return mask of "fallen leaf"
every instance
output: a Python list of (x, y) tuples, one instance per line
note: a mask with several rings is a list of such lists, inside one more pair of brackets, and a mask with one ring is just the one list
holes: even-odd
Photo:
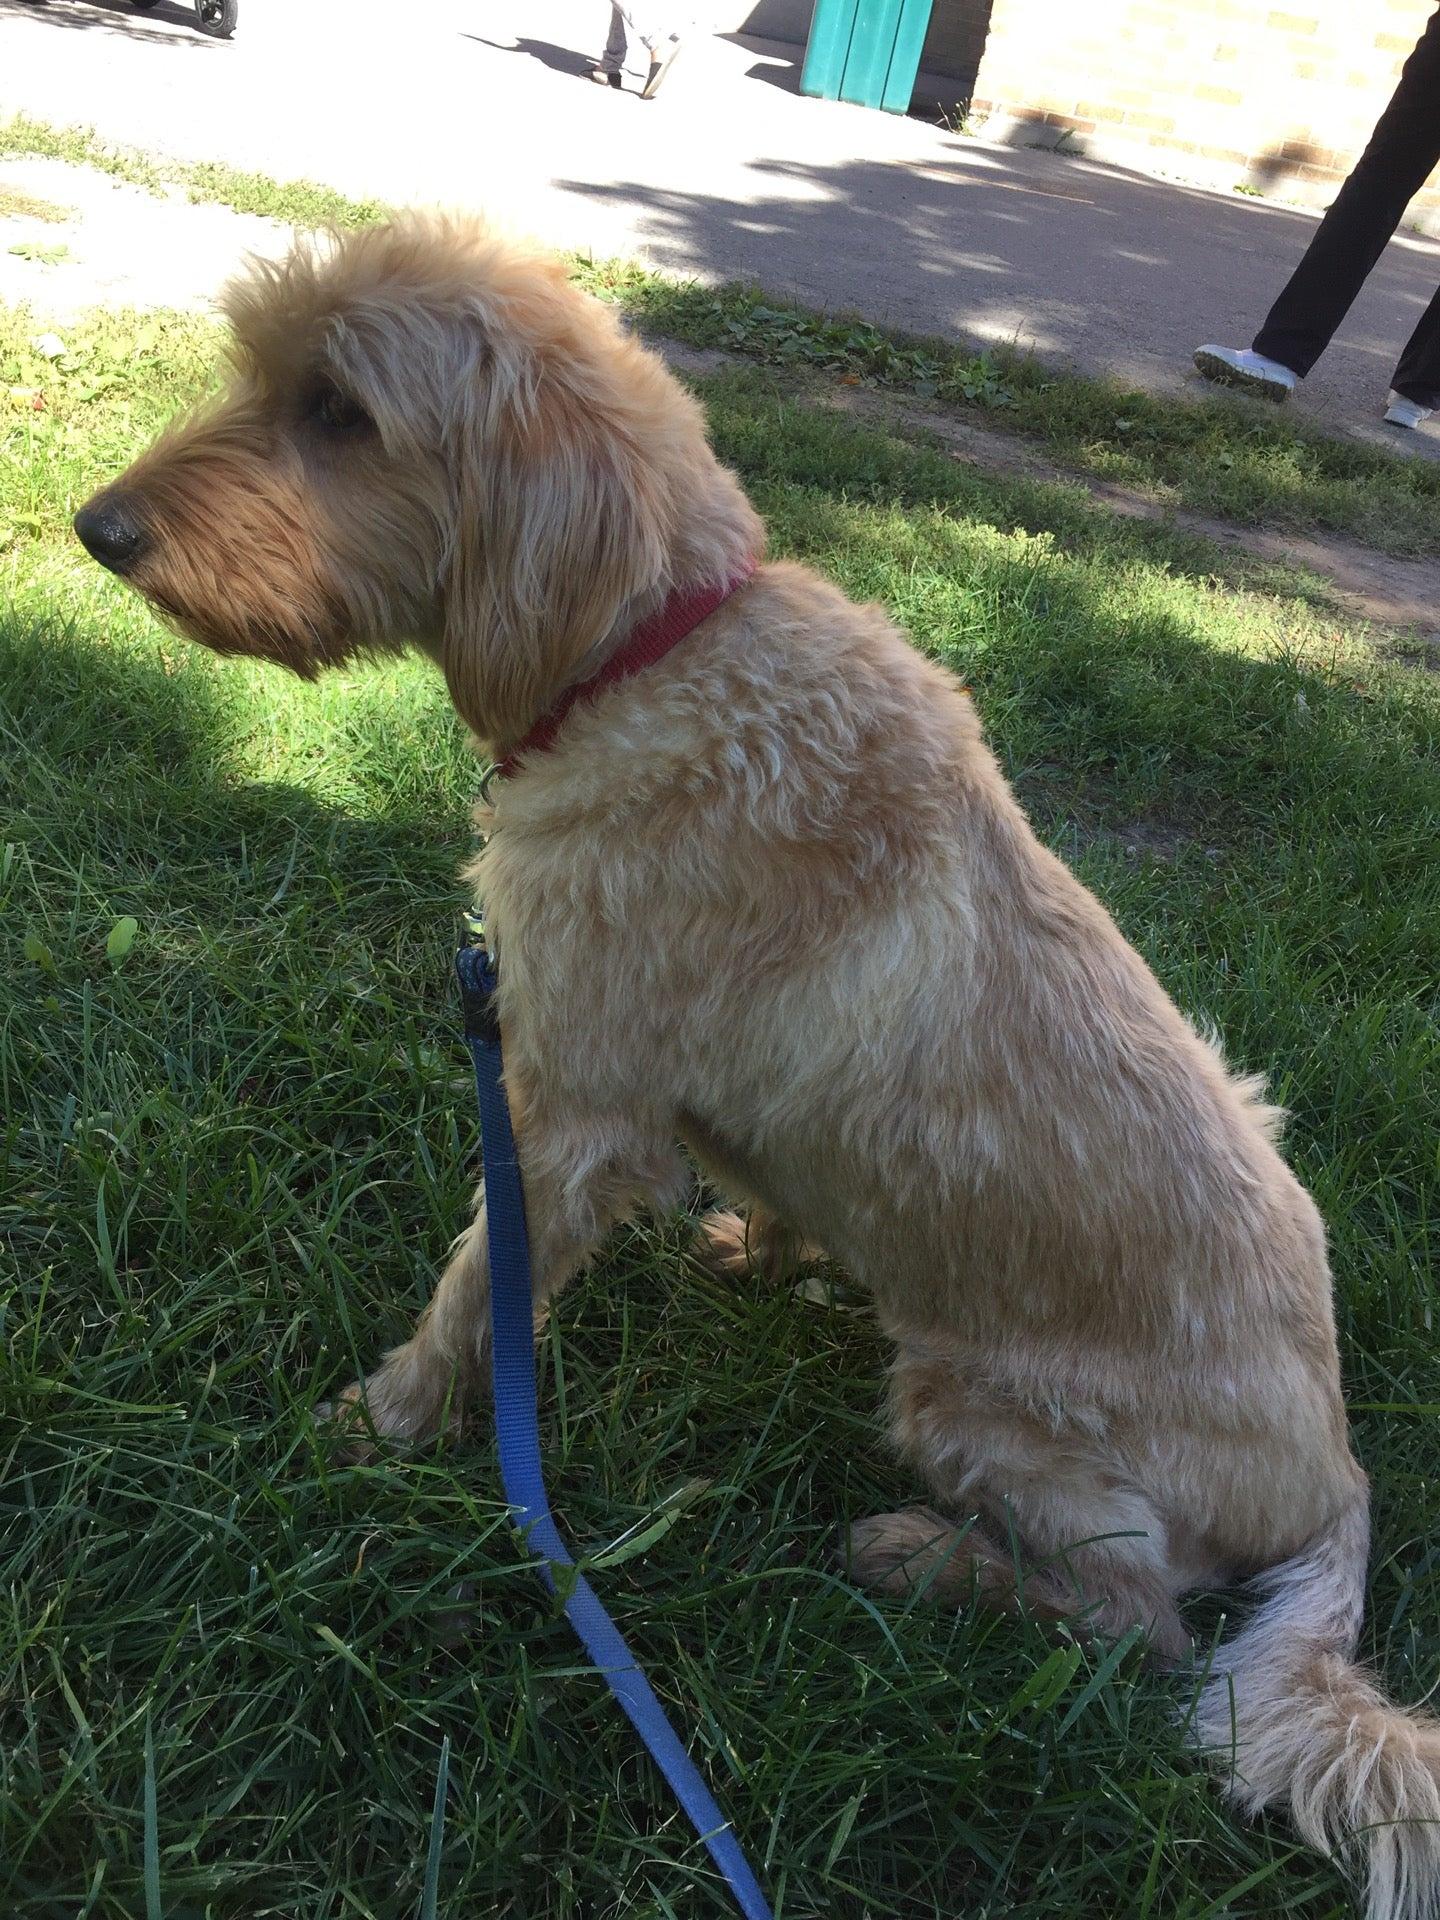
[(106, 953), (112, 964), (117, 964), (125, 958), (133, 947), (138, 931), (138, 922), (135, 917), (127, 915), (118, 920), (111, 930), (106, 942)]

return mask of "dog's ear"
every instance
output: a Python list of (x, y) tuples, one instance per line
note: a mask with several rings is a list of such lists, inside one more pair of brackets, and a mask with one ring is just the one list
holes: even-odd
[(457, 521), (446, 582), (442, 662), (459, 714), (490, 743), (512, 742), (529, 727), (638, 596), (664, 582), (667, 559), (660, 479), (641, 456), (639, 434), (627, 430), (623, 409), (586, 396), (556, 374), (504, 379), (493, 366), (466, 381), (450, 425), (448, 452), (455, 481)]

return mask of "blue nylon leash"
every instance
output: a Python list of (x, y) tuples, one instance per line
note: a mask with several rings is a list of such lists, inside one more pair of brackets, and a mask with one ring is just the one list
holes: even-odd
[[(556, 1590), (553, 1565), (575, 1566), (550, 1511), (540, 1456), (531, 1270), (522, 1181), (504, 1087), (500, 1031), (494, 1001), (498, 972), (478, 916), (472, 916), (456, 961), (465, 1019), (465, 1035), (474, 1063), (481, 1127), (490, 1259), (494, 1403), (501, 1476), (506, 1497), (527, 1540), (550, 1564), (539, 1570), (553, 1594)], [(563, 1607), (570, 1624), (640, 1736), (709, 1851), (746, 1920), (773, 1920), (770, 1908), (730, 1827), (612, 1619), (583, 1575), (577, 1573)]]

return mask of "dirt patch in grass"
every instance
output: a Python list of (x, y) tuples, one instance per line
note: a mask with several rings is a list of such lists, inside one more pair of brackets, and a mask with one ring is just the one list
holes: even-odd
[[(1097, 848), (1134, 862), (1171, 867), (1198, 844), (1193, 833), (1173, 820), (1139, 817), (1113, 828), (1075, 829), (1076, 845)], [(1222, 856), (1222, 848), (1209, 846), (1202, 849), (1207, 858), (1218, 861)]]
[(1265, 561), (1318, 576), (1330, 584), (1338, 608), (1354, 617), (1423, 638), (1440, 665), (1440, 558), (1384, 555), (1339, 534), (1323, 536), (1237, 524), (1177, 506), (1168, 498), (1098, 478), (1047, 459), (1035, 443), (933, 410), (897, 402), (891, 396), (843, 387), (815, 392), (820, 403), (876, 421), (888, 417), (901, 427), (918, 428), (944, 441), (954, 457), (987, 470), (1082, 486), (1096, 502), (1125, 517), (1153, 520)]
[(48, 223), (65, 222), (72, 217), (74, 209), (60, 205), (15, 187), (0, 183), (0, 219), (23, 219)]

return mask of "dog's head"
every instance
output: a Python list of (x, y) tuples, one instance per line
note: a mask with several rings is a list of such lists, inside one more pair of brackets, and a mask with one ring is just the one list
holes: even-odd
[[(328, 243), (305, 243), (281, 264), (256, 264), (222, 299), (234, 332), (232, 379), (216, 404), (175, 426), (76, 515), (76, 532), (94, 557), (129, 582), (187, 635), (217, 650), (279, 662), (308, 678), (362, 650), (421, 645), (441, 662), (460, 714), (489, 741), (516, 738), (614, 629), (650, 608), (679, 577), (721, 572), (754, 541), (754, 518), (709, 450), (699, 409), (654, 357), (622, 334), (610, 312), (571, 285), (559, 263), (503, 241), (473, 222), (413, 215)], [(714, 560), (687, 551), (684, 522), (705, 524), (704, 489), (724, 505), (712, 533)]]

